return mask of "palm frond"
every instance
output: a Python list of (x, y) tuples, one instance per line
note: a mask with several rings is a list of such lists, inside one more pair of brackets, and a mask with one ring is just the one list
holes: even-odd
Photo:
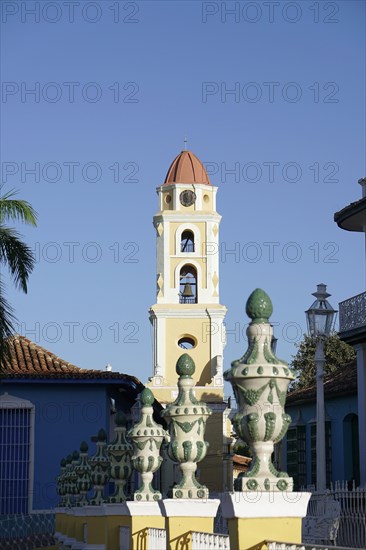
[(5, 227), (0, 225), (0, 263), (7, 265), (16, 286), (27, 293), (27, 282), (30, 274), (34, 268), (35, 260), (31, 249), (21, 241), (19, 233), (12, 228)]
[(8, 302), (5, 297), (4, 285), (0, 279), (0, 374), (3, 369), (5, 365), (6, 361), (10, 359), (10, 355), (9, 338), (14, 334), (15, 330), (13, 324), (16, 320), (13, 309)]
[(18, 192), (15, 190), (10, 190), (0, 197), (0, 223), (1, 223), (7, 220), (19, 221), (33, 226), (37, 226), (37, 213), (30, 204), (29, 201), (14, 199)]

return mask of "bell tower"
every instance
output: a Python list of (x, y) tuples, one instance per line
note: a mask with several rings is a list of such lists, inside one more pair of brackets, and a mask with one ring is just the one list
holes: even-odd
[(223, 351), (225, 344), (225, 330), (223, 322), (227, 308), (219, 303), (219, 258), (218, 249), (220, 216), (216, 210), (216, 198), (217, 188), (211, 184), (203, 164), (191, 151), (182, 151), (173, 161), (168, 171), (164, 184), (157, 188), (159, 210), (153, 219), (157, 241), (157, 290), (156, 303), (150, 308), (150, 318), (153, 328), (153, 361), (154, 373), (149, 385), (158, 400), (163, 404), (173, 401), (176, 396), (176, 378), (175, 365), (180, 355), (185, 352), (191, 355), (196, 365), (195, 382), (195, 396), (208, 402), (223, 401)]

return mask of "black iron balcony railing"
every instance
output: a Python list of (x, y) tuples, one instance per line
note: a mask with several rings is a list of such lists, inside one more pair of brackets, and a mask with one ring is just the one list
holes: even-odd
[(364, 292), (339, 303), (339, 332), (344, 332), (353, 330), (362, 327), (366, 327), (366, 292)]

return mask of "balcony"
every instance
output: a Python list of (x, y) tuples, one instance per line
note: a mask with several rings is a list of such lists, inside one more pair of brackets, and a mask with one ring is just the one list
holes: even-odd
[(364, 292), (339, 303), (339, 332), (341, 339), (351, 344), (359, 343), (366, 340), (366, 292)]

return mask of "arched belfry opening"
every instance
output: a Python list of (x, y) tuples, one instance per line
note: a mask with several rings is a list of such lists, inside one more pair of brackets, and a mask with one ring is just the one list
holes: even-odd
[(180, 271), (180, 275), (179, 279), (180, 283), (180, 291), (179, 293), (180, 303), (185, 304), (192, 304), (197, 303), (197, 271), (195, 267), (191, 265), (184, 265)]
[(182, 232), (181, 239), (181, 252), (186, 253), (191, 253), (195, 252), (195, 248), (194, 233), (190, 230), (185, 230)]

